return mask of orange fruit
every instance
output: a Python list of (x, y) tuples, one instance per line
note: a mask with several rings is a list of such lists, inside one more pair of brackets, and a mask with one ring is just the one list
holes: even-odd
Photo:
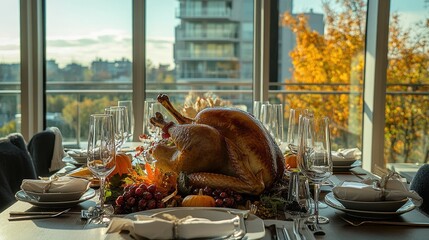
[(297, 168), (297, 156), (294, 154), (289, 154), (285, 156), (285, 160), (286, 168)]

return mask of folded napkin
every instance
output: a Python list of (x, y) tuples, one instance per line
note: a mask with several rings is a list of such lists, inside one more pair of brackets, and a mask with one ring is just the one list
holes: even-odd
[(193, 218), (191, 215), (181, 219), (169, 214), (162, 214), (163, 218), (153, 217), (142, 215), (136, 215), (136, 220), (121, 218), (113, 218), (108, 227), (107, 233), (119, 232), (123, 230), (129, 231), (130, 235), (137, 239), (141, 237), (149, 239), (190, 239), (199, 238), (203, 239), (228, 236), (234, 233), (239, 222), (240, 221), (238, 216), (225, 220), (213, 221), (202, 218)]
[(384, 201), (392, 201), (401, 200), (405, 198), (411, 198), (413, 202), (416, 206), (420, 206), (423, 201), (419, 194), (414, 191), (410, 191), (404, 183), (397, 179), (390, 179), (387, 181), (384, 191), (382, 188), (374, 187), (373, 183), (369, 180), (365, 180), (360, 183), (346, 182), (339, 186), (334, 187), (332, 191), (335, 197), (341, 199), (355, 201), (369, 202)]
[(24, 179), (21, 185), (21, 190), (37, 193), (62, 193), (85, 192), (89, 187), (90, 182), (88, 180), (84, 179), (68, 177), (61, 177), (49, 180), (44, 180)]
[(331, 153), (332, 159), (333, 161), (350, 160), (357, 159), (361, 156), (362, 152), (357, 148), (353, 148), (349, 149), (340, 149), (337, 151), (332, 151)]

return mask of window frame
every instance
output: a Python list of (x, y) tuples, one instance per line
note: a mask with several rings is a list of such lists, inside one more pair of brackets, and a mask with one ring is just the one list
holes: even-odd
[[(368, 0), (366, 47), (365, 52), (364, 88), (363, 129), (363, 168), (370, 171), (374, 168), (375, 164), (383, 166), (384, 132), (384, 119), (386, 91), (387, 49), (390, 7), (390, 0)], [(45, 49), (44, 0), (20, 0), (21, 40), (21, 90), (22, 134), (27, 140), (36, 133), (44, 129), (45, 110), (44, 97), (45, 88), (44, 63)], [(269, 80), (277, 77), (277, 73), (272, 66), (277, 66), (276, 55), (273, 50), (277, 50), (277, 39), (276, 29), (272, 25), (277, 22), (278, 12), (278, 5), (269, 0), (254, 0), (254, 12), (253, 95), (255, 100), (268, 100)], [(138, 11), (145, 8), (146, 0), (132, 0), (133, 56), (133, 106), (135, 110), (135, 122), (143, 122), (143, 112), (146, 86), (145, 51), (145, 11)], [(135, 133), (142, 133), (142, 124), (136, 124)], [(138, 141), (138, 134), (134, 134), (134, 141)]]

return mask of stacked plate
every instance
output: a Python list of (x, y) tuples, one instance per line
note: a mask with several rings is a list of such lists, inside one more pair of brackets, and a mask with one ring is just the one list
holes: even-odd
[(371, 202), (355, 201), (342, 199), (335, 197), (333, 193), (331, 192), (325, 196), (325, 200), (326, 204), (338, 210), (342, 211), (351, 216), (363, 218), (382, 219), (394, 217), (413, 210), (415, 206), (412, 201), (407, 198), (401, 200), (393, 201), (381, 201)]
[(15, 196), (17, 200), (27, 202), (34, 205), (42, 207), (60, 207), (71, 206), (94, 197), (95, 191), (89, 188), (89, 182), (86, 180), (67, 177), (60, 177), (60, 178), (48, 180), (24, 179), (21, 186), (21, 190), (17, 192)]

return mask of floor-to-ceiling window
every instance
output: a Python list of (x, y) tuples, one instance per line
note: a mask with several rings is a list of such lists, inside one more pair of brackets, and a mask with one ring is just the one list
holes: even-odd
[(290, 108), (307, 108), (319, 114), (330, 116), (331, 122), (332, 149), (357, 147), (362, 148), (362, 90), (364, 67), (365, 39), (366, 9), (366, 1), (303, 1), (279, 0), (280, 22), (278, 36), (278, 80), (270, 80), (272, 85), (269, 97), (271, 102), (280, 102), (284, 104), (285, 123), (285, 132), (287, 132), (288, 115)]
[(390, 11), (388, 61), (386, 95), (385, 130), (384, 155), (385, 163), (424, 163), (429, 161), (429, 2), (424, 0), (414, 0), (408, 1), (392, 0)]
[(20, 26), (19, 1), (11, 0), (0, 0), (0, 137), (1, 137), (14, 132), (20, 132), (21, 123), (20, 118), (20, 95), (21, 91), (20, 70)]
[(81, 140), (86, 143), (89, 114), (103, 112), (104, 108), (111, 105), (117, 105), (117, 100), (132, 100), (132, 38), (132, 15), (131, 0), (94, 0), (90, 1), (80, 0), (73, 1), (63, 0), (45, 0), (46, 17), (45, 15), (46, 30), (45, 42), (46, 48), (46, 127), (55, 126), (61, 129), (65, 144), (80, 144)]

